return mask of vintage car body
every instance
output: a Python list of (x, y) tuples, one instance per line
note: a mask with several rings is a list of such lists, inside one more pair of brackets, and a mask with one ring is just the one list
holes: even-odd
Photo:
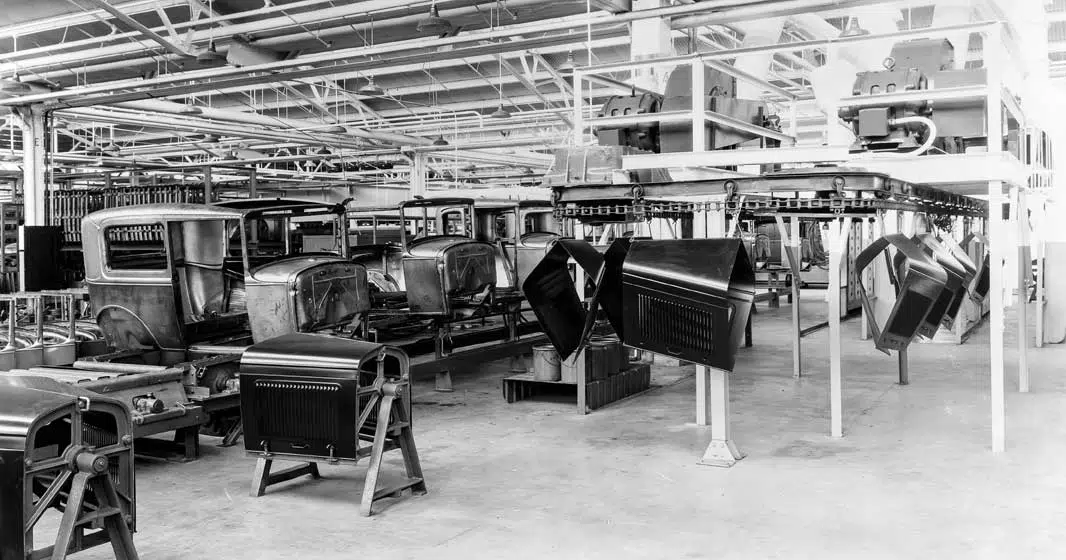
[(494, 244), (496, 252), (497, 287), (521, 290), (523, 281), (544, 256), (549, 245), (562, 234), (561, 225), (555, 220), (551, 203), (547, 201), (533, 200), (499, 201), (478, 202), (475, 209), (477, 216), (477, 240)]
[[(251, 324), (252, 341), (275, 335), (334, 326), (369, 307), (365, 269), (336, 254), (284, 255), (292, 247), (288, 238), (278, 247), (281, 257), (258, 250), (248, 234), (259, 220), (274, 219), (285, 223), (293, 216), (322, 215), (343, 221), (344, 206), (308, 201), (252, 199), (214, 205), (158, 204), (95, 211), (84, 219), (82, 226), (87, 283), (97, 322), (109, 347), (116, 351), (158, 351), (158, 365), (170, 365), (191, 359), (190, 348), (227, 341), (246, 343)], [(236, 232), (239, 244), (232, 244), (230, 232)]]
[(355, 224), (349, 228), (358, 243), (349, 249), (351, 260), (366, 266), (370, 288), (381, 293), (394, 293), (403, 292), (406, 288), (403, 272), (403, 254), (399, 211), (397, 207), (356, 208), (350, 212), (349, 221)]
[[(426, 237), (410, 236), (405, 228), (401, 228), (401, 244), (403, 251), (403, 273), (408, 305), (413, 313), (452, 316), (459, 306), (479, 305), (478, 296), (492, 295), (497, 283), (494, 246), (474, 239), (474, 200), (466, 198), (438, 198), (407, 201), (399, 205), (401, 219), (405, 224), (408, 216), (416, 217), (421, 215), (426, 231)], [(428, 231), (431, 217), (435, 227), (433, 232)], [(452, 232), (455, 227), (462, 230)]]
[[(280, 199), (245, 199), (221, 203), (217, 206), (241, 210), (241, 250), (244, 288), (246, 292), (247, 308), (253, 341), (257, 343), (278, 336), (300, 332), (310, 332), (346, 325), (355, 317), (369, 310), (370, 302), (366, 268), (342, 256), (348, 253), (346, 229), (346, 211), (343, 204), (333, 205), (318, 202)], [(284, 256), (264, 261), (251, 247), (244, 233), (259, 230), (258, 221), (281, 220), (281, 231), (289, 232), (289, 221), (296, 217), (331, 216), (340, 254), (322, 253), (291, 255), (293, 242), (288, 235), (281, 241), (285, 252)]]
[(452, 314), (454, 298), (473, 295), (494, 288), (496, 280), (495, 249), (490, 245), (458, 236), (437, 236), (413, 241), (407, 245), (403, 263), (404, 277), (408, 279), (406, 288), (408, 305), (413, 312), (427, 314)]
[(238, 210), (194, 204), (169, 204), (108, 209), (89, 214), (81, 223), (87, 285), (98, 324), (108, 345), (116, 350), (160, 350), (164, 363), (184, 360), (187, 346), (246, 330), (247, 312), (238, 305), (228, 305), (227, 293), (233, 290), (233, 278), (224, 271), (228, 247), (225, 226), (228, 221), (239, 221), (242, 216)]
[[(406, 226), (399, 228), (400, 244), (390, 242), (356, 246), (350, 252), (353, 261), (367, 267), (372, 283), (383, 292), (403, 293), (409, 310), (412, 314), (454, 317), (461, 309), (479, 305), (494, 292), (498, 280), (494, 245), (474, 239), (474, 200), (465, 198), (435, 198), (406, 201), (394, 209), (368, 208), (351, 210), (353, 216), (372, 216), (375, 224), (380, 220), (393, 220)], [(413, 233), (408, 231), (408, 226), (416, 229)]]
[(259, 342), (278, 336), (300, 332), (312, 332), (330, 326), (340, 326), (356, 315), (369, 310), (370, 304), (366, 268), (341, 258), (331, 256), (301, 257), (283, 259), (254, 269), (246, 279), (247, 301), (250, 312), (253, 341)]

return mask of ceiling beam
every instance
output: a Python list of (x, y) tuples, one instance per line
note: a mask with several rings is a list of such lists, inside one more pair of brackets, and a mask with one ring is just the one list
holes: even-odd
[(107, 12), (127, 26), (130, 27), (163, 46), (164, 48), (173, 53), (182, 56), (191, 56), (191, 54), (166, 38), (147, 27), (109, 3), (105, 0), (87, 0), (92, 4)]
[[(538, 90), (536, 85), (528, 79), (521, 71), (508, 61), (501, 55), (496, 55), (500, 65), (515, 77), (520, 84), (521, 84), (543, 102), (546, 109), (556, 109), (556, 105), (542, 92)], [(555, 112), (559, 119), (572, 129), (573, 124), (566, 114), (566, 110), (560, 110)]]
[(596, 9), (605, 11), (614, 14), (629, 12), (632, 10), (632, 0), (590, 0), (591, 7)]

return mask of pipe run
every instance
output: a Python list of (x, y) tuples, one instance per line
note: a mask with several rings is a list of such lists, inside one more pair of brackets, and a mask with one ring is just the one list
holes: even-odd
[[(207, 106), (196, 106), (156, 99), (146, 99), (113, 104), (115, 107), (137, 111), (178, 115), (221, 121), (260, 126), (268, 128), (280, 128), (311, 132), (319, 131), (323, 132), (339, 126), (343, 129), (341, 133), (360, 138), (385, 142), (392, 144), (421, 146), (432, 144), (432, 140), (418, 137), (382, 131), (368, 131), (353, 127), (347, 127), (325, 123), (319, 124), (298, 119), (290, 119), (233, 110), (219, 109)], [(199, 111), (190, 115), (190, 110)]]

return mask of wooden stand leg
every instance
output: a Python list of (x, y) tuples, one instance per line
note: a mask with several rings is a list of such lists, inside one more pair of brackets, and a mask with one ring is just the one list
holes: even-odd
[(74, 476), (51, 556), (51, 560), (65, 560), (73, 539), (78, 520), (82, 512), (85, 492), (88, 485), (89, 473), (79, 472)]
[(116, 560), (138, 560), (138, 555), (134, 546), (131, 532), (125, 518), (125, 513), (109, 475), (104, 474), (95, 476), (91, 479), (90, 484), (101, 508), (114, 508), (118, 513), (106, 517), (104, 524), (110, 540)]
[(263, 495), (268, 484), (268, 481), (273, 461), (270, 459), (258, 458), (253, 475), (253, 479), (250, 493), (251, 497), (259, 497)]
[(320, 479), (321, 476), (316, 462), (307, 462), (280, 471), (275, 473), (271, 473), (272, 464), (273, 460), (261, 457), (257, 461), (256, 468), (254, 472), (250, 495), (255, 498), (264, 495), (266, 487), (306, 475), (310, 476), (314, 479)]
[(428, 493), (424, 479), (409, 417), (406, 412), (405, 407), (397, 407), (396, 412), (401, 428), (398, 442), (404, 461), (406, 474), (412, 483), (412, 494), (421, 495)]
[(175, 431), (175, 443), (181, 445), (184, 460), (189, 461), (197, 459), (199, 455), (199, 426), (193, 426), (179, 429)]
[(237, 419), (234, 425), (228, 430), (219, 446), (220, 447), (230, 447), (237, 444), (243, 435), (243, 423), (241, 419)]
[(371, 515), (384, 448), (392, 411), (392, 404), (394, 400), (394, 395), (384, 395), (379, 404), (374, 440), (365, 482), (360, 510), (360, 514), (365, 517)]
[(435, 386), (435, 391), (440, 392), (453, 392), (452, 380), (450, 374), (450, 370), (442, 370), (437, 372)]
[(713, 368), (706, 368), (709, 372), (709, 381), (711, 401), (711, 427), (712, 439), (699, 462), (702, 465), (721, 467), (731, 467), (745, 456), (737, 448), (731, 436), (729, 392), (729, 372)]

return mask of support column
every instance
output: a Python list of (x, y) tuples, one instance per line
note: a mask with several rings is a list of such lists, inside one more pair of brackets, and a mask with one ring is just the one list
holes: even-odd
[[(667, 18), (650, 18), (632, 22), (630, 36), (630, 59), (636, 61), (673, 56), (676, 54), (673, 44), (673, 32)], [(658, 92), (663, 93), (670, 69), (644, 68), (633, 71), (632, 83), (636, 86)], [(670, 3), (664, 0), (633, 0), (632, 11), (637, 11), (667, 7)]]
[[(991, 386), (990, 397), (992, 428), (992, 452), (1003, 452), (1005, 447), (1004, 328), (1004, 287), (1003, 266), (1006, 249), (1004, 242), (1006, 232), (1002, 218), (1003, 186), (1002, 181), (990, 181), (988, 187), (988, 209), (989, 213), (988, 228), (990, 283), (989, 301), (990, 309), (989, 327), (990, 335), (990, 368)], [(988, 92), (986, 104), (989, 142), (987, 149), (990, 155), (995, 155), (1002, 151), (1003, 112), (1002, 103), (1002, 70), (1003, 58), (1000, 29), (995, 27), (987, 31), (984, 39)]]
[(800, 321), (800, 273), (801, 239), (799, 233), (800, 219), (795, 217), (789, 218), (789, 223), (787, 228), (783, 218), (779, 214), (775, 218), (783, 243), (783, 247), (792, 275), (792, 284), (791, 288), (792, 298), (791, 314), (792, 318), (792, 330), (793, 374), (794, 378), (800, 378), (802, 373), (801, 348), (802, 331)]
[[(877, 220), (869, 220), (863, 219), (860, 231), (862, 232), (861, 247), (868, 247), (878, 236), (876, 231), (877, 225)], [(865, 305), (861, 307), (861, 331), (860, 336), (861, 340), (870, 340), (872, 333), (870, 327), (870, 322), (876, 318), (868, 316)], [(874, 292), (873, 282), (874, 278), (872, 267), (867, 267), (862, 273), (859, 280), (862, 285), (864, 290), (869, 294)]]
[(1036, 328), (1035, 345), (1038, 349), (1043, 346), (1044, 338), (1045, 287), (1045, 279), (1044, 270), (1046, 250), (1046, 243), (1044, 238), (1038, 238), (1036, 245), (1035, 257), (1037, 262), (1036, 269), (1036, 287), (1035, 328)]
[(1018, 238), (1017, 244), (1018, 272), (1017, 329), (1019, 392), (1025, 393), (1029, 391), (1030, 380), (1027, 354), (1028, 344), (1028, 287), (1031, 270), (1030, 244), (1027, 195), (1024, 188), (1018, 188), (1017, 194)]
[(204, 166), (202, 169), (204, 188), (204, 200), (205, 204), (211, 204), (214, 200), (214, 191), (212, 177), (212, 166)]
[(426, 191), (427, 169), (426, 162), (427, 154), (415, 152), (412, 157), (411, 184), (411, 196), (424, 196)]
[(253, 166), (249, 171), (249, 198), (257, 198), (258, 181), (257, 178), (257, 169)]
[(45, 208), (47, 191), (45, 155), (46, 151), (46, 142), (48, 138), (45, 113), (38, 105), (18, 108), (22, 119), (23, 145), (23, 188), (24, 222), (26, 226), (47, 226)]
[(828, 310), (830, 354), (830, 399), (831, 435), (838, 438), (843, 436), (842, 423), (842, 349), (840, 276), (850, 228), (851, 218), (834, 218), (830, 223), (829, 231)]
[[(691, 100), (692, 122), (692, 152), (706, 152), (707, 138), (707, 128), (705, 124), (705, 100), (702, 95), (692, 95)], [(692, 92), (706, 92), (705, 75), (705, 66), (702, 60), (696, 59), (690, 63), (692, 75)]]
[[(711, 385), (711, 368), (701, 365), (696, 365), (696, 371), (697, 393), (696, 424), (700, 426), (708, 426), (712, 419), (712, 412), (715, 404)], [(726, 225), (726, 214), (724, 210), (720, 208), (702, 212), (703, 219), (695, 218), (694, 223), (694, 238), (718, 238), (723, 236)], [(724, 200), (724, 196), (708, 197), (704, 202), (720, 201)]]
[(702, 465), (722, 467), (731, 467), (745, 456), (737, 448), (732, 439), (730, 417), (729, 380), (730, 372), (714, 368), (703, 368), (709, 371), (709, 378), (707, 384), (711, 398), (711, 429), (712, 439), (699, 462)]

